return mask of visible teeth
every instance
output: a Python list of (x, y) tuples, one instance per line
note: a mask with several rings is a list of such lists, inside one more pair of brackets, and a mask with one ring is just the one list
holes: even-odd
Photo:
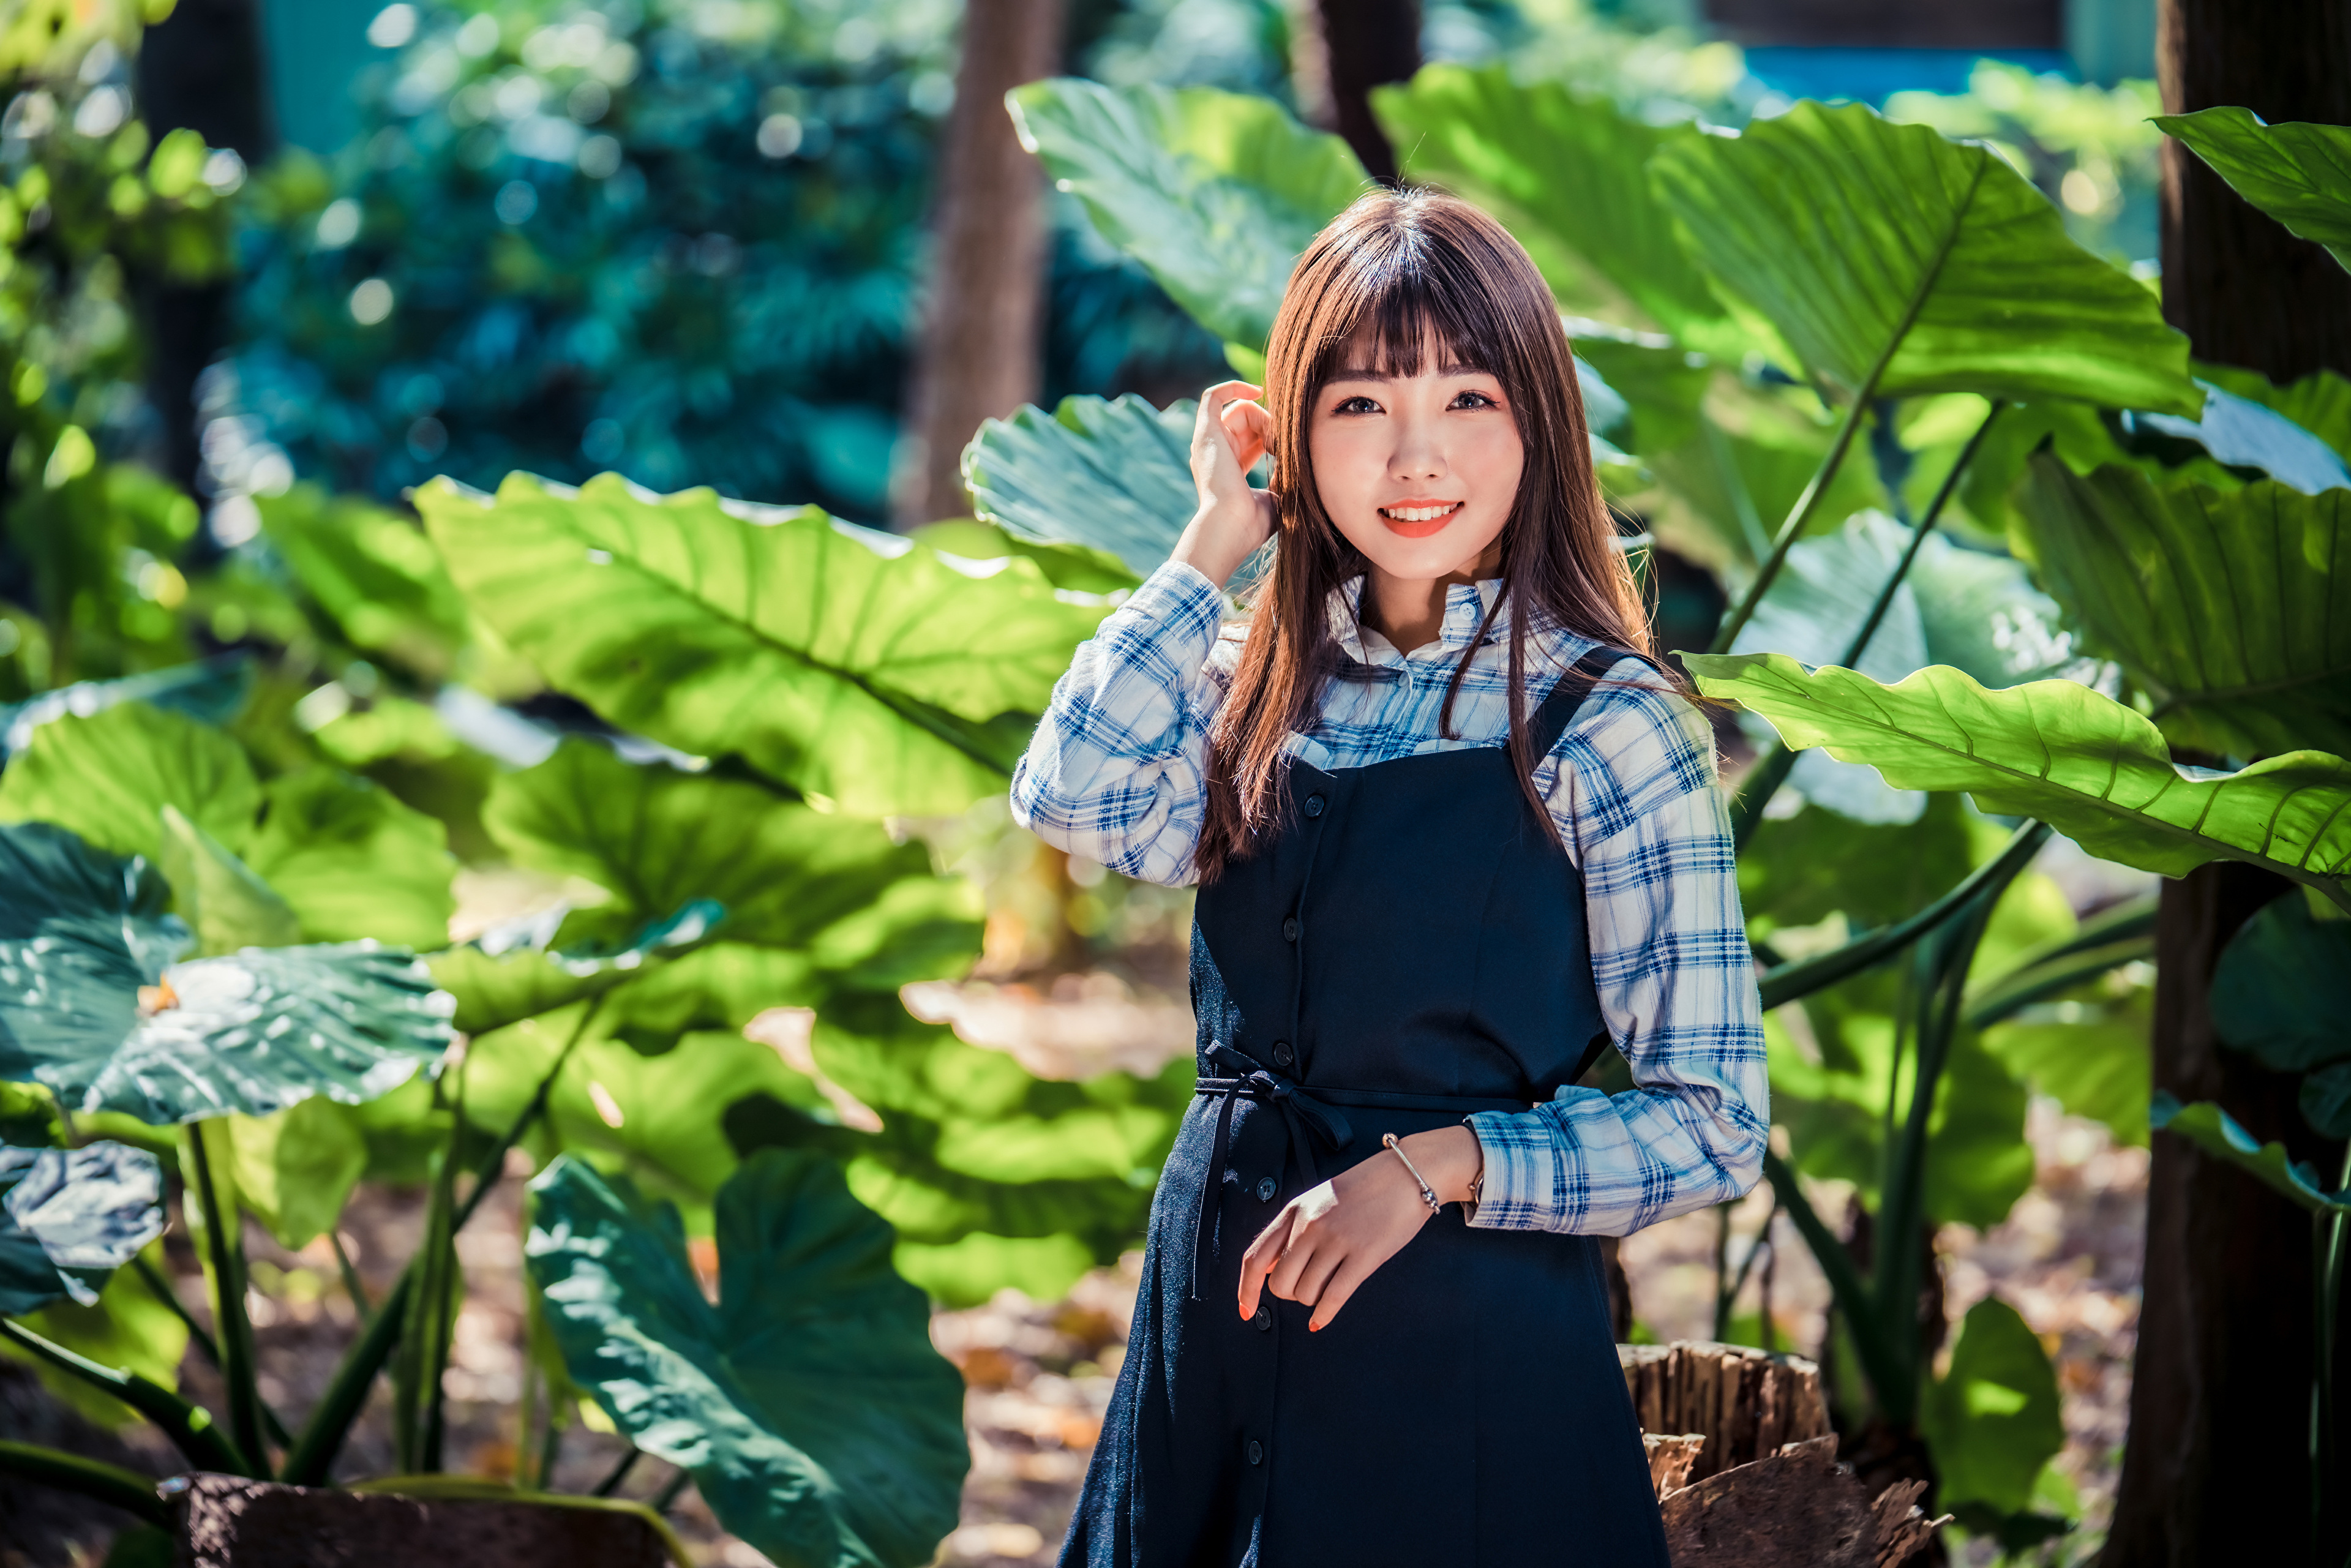
[(1432, 520), (1447, 515), (1458, 507), (1460, 503), (1451, 503), (1439, 506), (1424, 507), (1391, 507), (1382, 508), (1384, 515), (1395, 520), (1415, 521)]

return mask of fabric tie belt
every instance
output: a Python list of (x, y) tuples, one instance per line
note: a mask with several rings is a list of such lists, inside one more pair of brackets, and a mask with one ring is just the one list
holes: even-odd
[(1351, 1145), (1354, 1131), (1339, 1104), (1405, 1111), (1467, 1113), (1481, 1110), (1523, 1111), (1531, 1102), (1523, 1099), (1420, 1095), (1318, 1086), (1311, 1093), (1292, 1080), (1260, 1064), (1232, 1046), (1213, 1041), (1207, 1051), (1211, 1065), (1232, 1068), (1231, 1076), (1198, 1078), (1195, 1092), (1219, 1100), (1210, 1162), (1201, 1195), (1192, 1262), (1191, 1299), (1200, 1300), (1203, 1260), (1215, 1242), (1215, 1218), (1224, 1183), (1235, 1103), (1244, 1098), (1270, 1103), (1281, 1114), (1290, 1150), (1295, 1153), (1310, 1187), (1322, 1182), (1315, 1145), (1334, 1153)]

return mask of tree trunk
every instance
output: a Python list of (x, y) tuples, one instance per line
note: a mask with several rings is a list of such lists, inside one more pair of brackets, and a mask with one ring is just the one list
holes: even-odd
[(1312, 0), (1311, 7), (1301, 4), (1294, 15), (1301, 35), (1293, 66), (1302, 107), (1311, 118), (1345, 138), (1373, 177), (1393, 183), (1398, 178), (1397, 162), (1373, 114), (1368, 95), (1374, 86), (1407, 81), (1420, 67), (1420, 0)]
[[(136, 65), (135, 84), (140, 112), (157, 140), (172, 129), (193, 128), (210, 146), (231, 148), (255, 169), (275, 151), (276, 141), (261, 47), (256, 0), (181, 0), (166, 19), (146, 29)], [(141, 289), (151, 338), (148, 391), (164, 431), (163, 472), (184, 488), (193, 486), (200, 457), (193, 392), (204, 367), (227, 345), (232, 287), (225, 283), (184, 287), (148, 282)]]
[[(2159, 1134), (2153, 1141), (2143, 1293), (2125, 1461), (2104, 1568), (2162, 1568), (2231, 1561), (2280, 1565), (2311, 1563), (2308, 1438), (2312, 1370), (2311, 1227), (2308, 1215), (2237, 1169), (2211, 1159), (2181, 1140)], [(2295, 1081), (2218, 1045), (2206, 1004), (2219, 951), (2242, 923), (2276, 896), (2300, 896), (2284, 880), (2241, 863), (2220, 862), (2164, 885), (2158, 920), (2152, 1081), (2185, 1101), (2215, 1100), (2262, 1140), (2281, 1139), (2300, 1157), (2316, 1154), (2319, 1141), (2298, 1114)]]
[(1040, 393), (1042, 301), (1048, 256), (1041, 172), (1018, 141), (1003, 99), (1008, 89), (1051, 74), (1060, 61), (1063, 0), (968, 0), (954, 101), (940, 141), (929, 312), (910, 394), (912, 440), (893, 483), (893, 513), (902, 528), (967, 512), (968, 499), (960, 475), (961, 452), (983, 420), (1005, 416)]
[[(2298, 238), (2243, 201), (2204, 162), (2168, 138), (2164, 145), (2161, 255), (2165, 314), (2203, 360), (2256, 369), (2282, 382), (2324, 367), (2351, 373), (2351, 278), (2320, 246)], [(2335, 0), (2163, 0), (2158, 20), (2158, 66), (2164, 110), (2174, 115), (2225, 104), (2249, 108), (2271, 123), (2295, 120), (2351, 124), (2351, 8)]]
[[(2313, 1360), (2309, 1218), (2245, 1176), (2168, 1136), (2153, 1140), (2142, 1306), (2123, 1473), (2104, 1564), (2122, 1568), (2234, 1561), (2302, 1564), (2312, 1562), (2307, 1443)], [(2162, 246), (2164, 311), (2201, 359), (2255, 369), (2281, 382), (2322, 367), (2351, 371), (2351, 276), (2237, 196), (2199, 160), (2173, 141), (2165, 146)], [(2295, 1083), (2219, 1046), (2205, 1003), (2222, 945), (2258, 909), (2290, 885), (2246, 865), (2218, 863), (2164, 884), (2158, 924), (2153, 1083), (2186, 1101), (2216, 1100), (2262, 1139), (2282, 1139), (2301, 1158), (2322, 1153), (2295, 1104)], [(2162, 0), (2158, 22), (2159, 76), (2167, 112), (2241, 104), (2271, 120), (2351, 121), (2351, 13), (2336, 0), (2283, 0), (2250, 6), (2221, 0)]]

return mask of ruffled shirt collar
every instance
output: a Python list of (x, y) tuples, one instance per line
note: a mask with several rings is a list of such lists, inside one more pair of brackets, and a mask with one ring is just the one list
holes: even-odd
[(1348, 658), (1369, 668), (1401, 670), (1409, 662), (1455, 663), (1474, 642), (1486, 648), (1504, 643), (1510, 633), (1512, 608), (1505, 599), (1489, 624), (1484, 624), (1488, 610), (1501, 594), (1503, 581), (1499, 578), (1447, 585), (1446, 608), (1437, 638), (1407, 654), (1398, 650), (1385, 636), (1364, 624), (1359, 611), (1367, 579), (1360, 574), (1333, 588), (1327, 602), (1328, 625), (1336, 643)]

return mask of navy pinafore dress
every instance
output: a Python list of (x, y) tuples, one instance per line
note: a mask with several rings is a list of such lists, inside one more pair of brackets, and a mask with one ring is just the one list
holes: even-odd
[[(1331, 772), (1293, 764), (1284, 830), (1199, 894), (1191, 956), (1201, 1082), (1157, 1188), (1130, 1344), (1060, 1561), (1067, 1568), (1450, 1568), (1472, 1564), (1666, 1568), (1660, 1514), (1614, 1348), (1596, 1245), (1589, 1237), (1469, 1228), (1449, 1205), (1360, 1287), (1332, 1323), (1309, 1335), (1310, 1308), (1268, 1295), (1252, 1321), (1236, 1312), (1240, 1255), (1288, 1200), (1364, 1158), (1387, 1157), (1380, 1139), (1449, 1125), (1476, 1110), (1525, 1110), (1578, 1079), (1607, 1038), (1592, 979), (1580, 872), (1531, 812), (1501, 746), (1427, 753)], [(1599, 649), (1577, 664), (1530, 718), (1536, 756), (1547, 755), (1619, 650)]]

